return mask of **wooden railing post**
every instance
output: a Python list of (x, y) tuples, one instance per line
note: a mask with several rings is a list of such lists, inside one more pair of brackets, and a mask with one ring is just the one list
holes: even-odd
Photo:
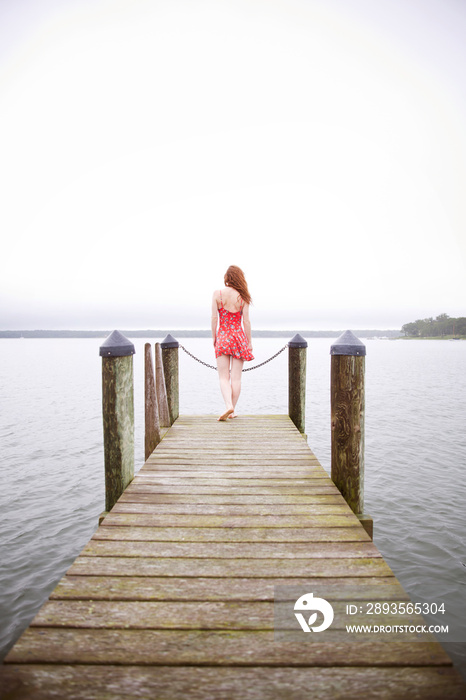
[(163, 427), (170, 427), (171, 425), (166, 388), (165, 375), (163, 364), (161, 347), (160, 343), (156, 343), (155, 348), (156, 385), (157, 400), (158, 404), (160, 425)]
[(339, 337), (331, 347), (331, 478), (353, 511), (358, 516), (369, 535), (372, 537), (372, 519), (364, 513), (364, 480), (365, 404), (365, 363), (366, 347), (349, 329)]
[(105, 479), (106, 511), (110, 511), (134, 476), (134, 399), (133, 376), (133, 355), (135, 351), (134, 345), (123, 335), (118, 331), (114, 331), (101, 345), (99, 354), (102, 358), (102, 391)]
[(296, 334), (288, 343), (289, 353), (289, 399), (288, 404), (290, 417), (300, 432), (305, 434), (305, 405), (306, 383), (306, 358), (308, 343), (300, 334)]
[(146, 343), (145, 346), (145, 460), (147, 460), (161, 440), (160, 426), (158, 406), (155, 384), (155, 378), (150, 343)]
[(170, 421), (171, 426), (179, 415), (179, 366), (178, 355), (179, 342), (169, 333), (160, 345), (162, 350), (162, 358)]

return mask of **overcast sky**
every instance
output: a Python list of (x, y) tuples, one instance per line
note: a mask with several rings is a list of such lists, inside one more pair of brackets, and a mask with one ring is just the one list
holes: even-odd
[(246, 273), (254, 304), (251, 313), (253, 328), (316, 329), (400, 328), (405, 322), (442, 313), (466, 316), (466, 2), (459, 0), (0, 0), (0, 329), (65, 328), (209, 328), (212, 291), (221, 286), (227, 265), (238, 264)]

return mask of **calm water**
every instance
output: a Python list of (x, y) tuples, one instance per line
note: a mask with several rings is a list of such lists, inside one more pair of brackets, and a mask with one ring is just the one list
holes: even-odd
[[(0, 413), (1, 469), (0, 511), (3, 519), (0, 534), (0, 659), (5, 655), (95, 530), (99, 513), (104, 510), (104, 484), (101, 407), (101, 362), (98, 352), (100, 339), (0, 339)], [(449, 620), (454, 621), (456, 642), (445, 647), (466, 678), (466, 555), (465, 534), (466, 494), (464, 471), (466, 464), (466, 341), (400, 341), (366, 340), (366, 459), (365, 510), (374, 517), (374, 540), (411, 597), (445, 602)], [(307, 423), (308, 442), (326, 469), (330, 471), (330, 423), (329, 388), (331, 339), (310, 339), (308, 351)], [(287, 351), (263, 368), (244, 374), (243, 393), (238, 410), (244, 413), (287, 413)], [(180, 350), (180, 413), (217, 413), (222, 408), (216, 372), (201, 366)], [(143, 339), (135, 339), (136, 470), (143, 462)], [(285, 345), (286, 338), (255, 339), (256, 365)], [(193, 338), (180, 340), (192, 353), (213, 364), (211, 340)]]

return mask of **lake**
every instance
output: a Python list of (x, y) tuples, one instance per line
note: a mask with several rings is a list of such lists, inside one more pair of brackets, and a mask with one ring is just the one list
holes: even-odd
[[(104, 481), (101, 400), (101, 339), (0, 339), (1, 534), (0, 540), (0, 659), (27, 625), (96, 529), (99, 514), (104, 510)], [(466, 551), (465, 540), (466, 492), (464, 473), (466, 465), (466, 341), (386, 340), (366, 339), (366, 408), (365, 511), (374, 518), (374, 541), (411, 597), (445, 602), (447, 613), (445, 621), (454, 626), (453, 640), (444, 646), (466, 678)], [(334, 339), (308, 339), (306, 429), (309, 444), (326, 470), (330, 472), (330, 347)], [(243, 375), (243, 388), (238, 413), (287, 413), (287, 350), (265, 366)], [(220, 413), (222, 406), (216, 372), (196, 362), (180, 349), (180, 413)], [(144, 339), (136, 338), (134, 362), (135, 390), (135, 469), (140, 469), (144, 460)], [(255, 338), (253, 365), (262, 362), (286, 344), (287, 338)], [(202, 360), (215, 365), (212, 344), (208, 338), (180, 338), (180, 343)]]

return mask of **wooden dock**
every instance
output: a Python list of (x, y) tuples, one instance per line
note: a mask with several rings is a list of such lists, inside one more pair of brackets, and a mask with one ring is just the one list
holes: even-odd
[(331, 640), (306, 644), (303, 639), (274, 642), (274, 586), (328, 586), (369, 583), (393, 591), (391, 599), (405, 598), (404, 591), (372, 541), (288, 416), (242, 416), (220, 424), (211, 416), (182, 416), (174, 423), (12, 650), (0, 671), (0, 683), (9, 698), (108, 698), (273, 699), (332, 698), (465, 698), (465, 685), (441, 646), (437, 642), (349, 641), (336, 631)]

